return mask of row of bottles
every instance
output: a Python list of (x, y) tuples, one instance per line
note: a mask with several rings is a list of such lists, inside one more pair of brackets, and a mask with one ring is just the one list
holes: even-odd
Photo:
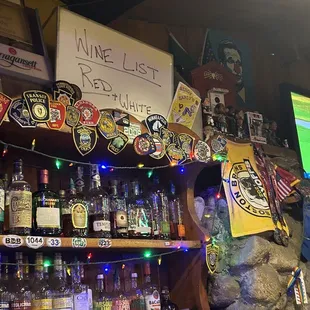
[(32, 194), (30, 186), (24, 179), (23, 173), (22, 160), (18, 160), (14, 162), (12, 181), (8, 188), (6, 180), (0, 187), (0, 232), (22, 235), (26, 235), (57, 236), (61, 234), (67, 237), (129, 238), (181, 239), (185, 239), (185, 230), (183, 222), (183, 215), (180, 200), (176, 195), (174, 186), (172, 182), (168, 193), (160, 187), (158, 178), (155, 178), (149, 193), (143, 193), (139, 182), (133, 181), (129, 184), (115, 180), (110, 180), (109, 194), (102, 188), (98, 165), (91, 165), (90, 170), (90, 186), (88, 194), (84, 194), (84, 186), (83, 167), (78, 167), (75, 180), (70, 179), (70, 185), (68, 191), (60, 190), (58, 194), (49, 189), (48, 170), (40, 170), (39, 187), (38, 191)]
[[(175, 304), (170, 301), (168, 287), (163, 287), (160, 294), (156, 286), (152, 282), (149, 262), (144, 263), (144, 283), (140, 288), (138, 285), (138, 276), (136, 272), (131, 273), (131, 288), (127, 290), (121, 280), (121, 269), (116, 268), (113, 277), (113, 290), (111, 293), (107, 288), (108, 278), (104, 272), (98, 272), (91, 285), (85, 284), (84, 265), (77, 261), (72, 264), (70, 268), (62, 260), (61, 254), (55, 253), (53, 272), (50, 277), (48, 267), (43, 263), (43, 253), (36, 253), (35, 270), (34, 277), (30, 277), (28, 261), (21, 252), (16, 252), (16, 265), (13, 279), (10, 279), (7, 257), (2, 257), (2, 272), (0, 272), (0, 309), (22, 310), (54, 310), (58, 309), (67, 310), (158, 310), (177, 310), (178, 308)], [(71, 281), (67, 280), (70, 273)]]

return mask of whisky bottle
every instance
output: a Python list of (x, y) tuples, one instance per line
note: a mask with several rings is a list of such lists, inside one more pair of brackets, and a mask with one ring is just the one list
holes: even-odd
[(115, 271), (113, 278), (114, 282), (114, 286), (112, 302), (112, 310), (130, 310), (130, 302), (128, 298), (125, 295), (121, 287), (121, 282), (119, 270), (120, 269), (116, 268)]
[(152, 284), (151, 279), (150, 263), (146, 262), (144, 265), (144, 276), (145, 282), (143, 291), (144, 299), (145, 297), (146, 310), (160, 310), (161, 308), (160, 300), (160, 296), (156, 285)]
[(52, 310), (52, 291), (49, 286), (45, 278), (44, 277), (43, 254), (38, 252), (36, 253), (35, 268), (35, 273), (34, 278), (35, 276), (34, 284), (32, 288), (32, 310), (39, 310), (43, 309), (48, 310)]
[(112, 180), (110, 184), (110, 204), (111, 210), (110, 214), (112, 234), (114, 238), (127, 238), (128, 236), (128, 225), (127, 208), (126, 201), (125, 197), (118, 194), (118, 187), (119, 185), (117, 180)]
[(170, 300), (170, 296), (168, 287), (164, 286), (162, 289), (161, 294), (161, 310), (179, 310), (178, 306), (175, 304)]
[[(0, 309), (2, 309), (9, 310), (10, 302), (10, 295), (8, 285), (8, 280), (7, 265), (0, 265)], [(0, 252), (0, 259), (1, 263), (7, 263), (7, 257), (2, 259), (2, 256)], [(2, 275), (3, 266), (5, 266), (5, 273), (3, 274)]]
[(129, 237), (132, 238), (148, 238), (148, 239), (152, 238), (152, 213), (151, 206), (148, 201), (148, 200), (144, 198), (141, 192), (140, 186), (138, 182), (135, 181), (131, 183), (131, 187), (132, 193), (129, 199), (128, 210), (128, 221), (129, 225), (128, 229)]
[(81, 282), (81, 267), (79, 262), (76, 262), (75, 266), (73, 266), (72, 271), (72, 282), (73, 280), (72, 287), (74, 308), (74, 310), (89, 310), (90, 307), (88, 301), (88, 287)]
[(91, 175), (90, 183), (89, 200), (89, 228), (90, 236), (100, 238), (111, 238), (111, 233), (110, 210), (110, 203), (108, 194), (101, 188), (101, 182), (100, 178), (98, 165), (91, 165), (90, 170), (90, 177)]
[(16, 271), (13, 285), (12, 286), (13, 290), (11, 296), (11, 304), (10, 309), (13, 310), (21, 310), (19, 309), (27, 310), (31, 310), (31, 292), (27, 286), (25, 286), (24, 278), (23, 261), (23, 254), (20, 252), (16, 252)]
[(88, 204), (84, 198), (81, 191), (83, 187), (79, 187), (79, 196), (72, 179), (70, 179), (70, 186), (66, 201), (66, 208), (70, 209), (70, 214), (63, 214), (63, 230), (64, 236), (69, 237), (86, 237), (88, 232)]
[(145, 300), (141, 290), (138, 288), (137, 273), (132, 273), (131, 276), (131, 281), (130, 300), (130, 310), (145, 310)]
[(104, 274), (101, 274), (101, 273), (96, 276), (97, 280), (95, 292), (94, 297), (94, 310), (111, 310), (112, 308), (112, 299), (106, 291), (105, 288), (104, 278)]
[(60, 253), (56, 253), (55, 255), (54, 264), (54, 272), (53, 281), (54, 285), (53, 290), (53, 310), (73, 310), (73, 298), (72, 293), (70, 289), (67, 284), (66, 279), (64, 276), (65, 271), (66, 273), (65, 266), (62, 262), (62, 257)]
[(13, 170), (12, 180), (11, 184), (9, 188), (9, 203), (10, 207), (9, 212), (9, 230), (11, 234), (24, 235), (30, 235), (32, 226), (32, 195), (30, 185), (25, 181), (24, 181), (22, 159), (14, 161)]
[(44, 169), (45, 170), (40, 170), (39, 176), (39, 180), (38, 191), (34, 193), (32, 201), (34, 214), (34, 225), (33, 229), (35, 234), (44, 236), (47, 235), (56, 236), (60, 234), (61, 232), (60, 207), (59, 196), (48, 188), (49, 178), (48, 170)]
[(181, 203), (179, 197), (176, 196), (176, 192), (175, 187), (173, 183), (170, 183), (169, 205), (170, 221), (170, 226), (171, 238), (175, 240), (177, 239), (184, 240), (185, 238), (185, 227), (183, 221), (183, 212)]

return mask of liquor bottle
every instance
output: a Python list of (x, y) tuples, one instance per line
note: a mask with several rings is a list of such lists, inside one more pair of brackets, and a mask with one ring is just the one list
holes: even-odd
[(110, 206), (111, 210), (110, 215), (111, 222), (112, 234), (114, 238), (127, 238), (128, 236), (128, 226), (127, 207), (125, 198), (118, 194), (118, 185), (119, 185), (117, 180), (112, 180), (110, 184)]
[(168, 287), (164, 286), (162, 289), (161, 294), (161, 310), (179, 310), (178, 306), (172, 302), (171, 303), (169, 291)]
[(12, 180), (11, 184), (9, 188), (9, 202), (10, 206), (9, 219), (9, 230), (11, 234), (24, 235), (30, 235), (32, 226), (32, 195), (30, 185), (24, 180), (22, 160), (15, 160), (13, 167), (13, 173)]
[(81, 282), (81, 283), (87, 287), (88, 300), (88, 304), (89, 310), (92, 310), (93, 308), (93, 297), (92, 290), (85, 282), (85, 277), (84, 266), (82, 263), (80, 266)]
[(69, 219), (70, 219), (70, 209), (67, 203), (66, 202), (66, 194), (65, 190), (61, 189), (58, 193), (59, 197), (59, 202), (61, 214), (61, 225), (62, 229), (64, 226), (64, 222)]
[(5, 199), (4, 216), (4, 225), (3, 229), (5, 234), (7, 234), (9, 231), (9, 214), (10, 204), (9, 197), (8, 180), (8, 175), (6, 174), (4, 174), (3, 182), (4, 186), (5, 194)]
[(131, 282), (130, 301), (130, 310), (145, 310), (145, 300), (141, 290), (138, 288), (137, 273), (132, 273), (131, 276)]
[(144, 198), (141, 192), (140, 186), (138, 182), (135, 181), (131, 183), (132, 194), (129, 199), (128, 210), (128, 221), (129, 225), (128, 232), (130, 238), (148, 238), (148, 239), (152, 238), (152, 213), (151, 206), (148, 201), (148, 200)]
[(177, 239), (184, 240), (185, 238), (185, 227), (183, 221), (183, 212), (181, 203), (179, 197), (176, 196), (176, 192), (175, 187), (173, 183), (170, 183), (169, 207), (170, 219), (170, 224), (171, 238), (175, 240)]
[(10, 309), (15, 310), (21, 310), (19, 309), (27, 310), (31, 310), (31, 291), (26, 287), (25, 286), (24, 280), (23, 259), (23, 254), (20, 252), (16, 252), (16, 271), (13, 286), (12, 284), (13, 291), (11, 295), (11, 304)]
[(119, 272), (118, 268), (116, 268), (115, 271), (113, 278), (114, 282), (114, 286), (112, 302), (112, 310), (130, 310), (130, 302), (128, 298), (125, 295), (121, 287), (120, 273)]
[(97, 280), (95, 292), (94, 297), (94, 310), (111, 310), (112, 308), (112, 299), (106, 291), (105, 288), (104, 279), (104, 275), (102, 274), (98, 274), (97, 276)]
[(92, 237), (103, 238), (111, 238), (111, 233), (110, 210), (110, 203), (108, 194), (101, 188), (101, 184), (98, 165), (91, 165), (90, 170), (90, 177), (91, 175), (90, 184), (89, 199), (88, 199), (90, 203), (89, 208), (89, 232)]
[(152, 209), (152, 234), (154, 239), (159, 239), (160, 231), (160, 206), (161, 202), (159, 192), (160, 194), (159, 185), (159, 179), (156, 177), (154, 177), (151, 192), (150, 198), (149, 198)]
[(146, 309), (147, 310), (159, 310), (161, 309), (160, 300), (160, 296), (158, 291), (156, 285), (152, 284), (151, 281), (151, 277), (150, 264), (151, 263), (147, 262), (144, 265), (145, 285), (144, 284), (143, 294), (145, 299)]
[[(7, 265), (0, 265), (0, 309), (10, 310), (9, 309), (10, 303), (10, 294), (8, 290), (8, 280)], [(2, 256), (0, 252), (0, 261), (3, 263), (7, 262), (7, 257), (2, 259)], [(2, 270), (3, 270), (2, 266), (5, 266), (4, 270), (5, 270), (4, 274), (2, 276)]]
[(27, 290), (31, 291), (31, 286), (29, 274), (29, 260), (28, 256), (24, 256), (23, 259), (23, 270), (24, 270), (23, 274), (24, 282), (24, 286), (25, 290)]
[(39, 176), (39, 180), (38, 191), (34, 193), (32, 201), (34, 214), (34, 225), (33, 229), (35, 234), (44, 236), (47, 235), (56, 236), (61, 233), (61, 212), (59, 198), (58, 194), (48, 188), (49, 179), (49, 175), (48, 170), (44, 169), (45, 170), (40, 170)]
[(73, 266), (72, 271), (72, 288), (73, 296), (74, 310), (89, 310), (88, 297), (88, 287), (81, 282), (81, 266), (79, 262), (76, 262), (75, 266)]
[(5, 187), (3, 179), (0, 179), (0, 234), (3, 234), (4, 230), (4, 220), (5, 202)]
[[(88, 228), (88, 204), (84, 198), (82, 198), (81, 192), (79, 192), (79, 197), (72, 179), (70, 179), (70, 186), (66, 201), (66, 208), (70, 209), (70, 214), (63, 214), (63, 230), (64, 236), (69, 237), (87, 237)], [(80, 189), (81, 191), (81, 186)]]
[(34, 283), (32, 289), (32, 310), (42, 310), (40, 309), (52, 310), (52, 291), (49, 286), (45, 278), (44, 277), (43, 254), (39, 252), (36, 253), (35, 268), (35, 278)]
[(73, 298), (72, 293), (70, 289), (67, 284), (66, 278), (64, 277), (64, 273), (66, 273), (65, 266), (62, 262), (62, 257), (60, 253), (56, 253), (55, 255), (54, 264), (54, 273), (53, 280), (54, 284), (53, 293), (53, 309), (58, 310), (73, 310)]

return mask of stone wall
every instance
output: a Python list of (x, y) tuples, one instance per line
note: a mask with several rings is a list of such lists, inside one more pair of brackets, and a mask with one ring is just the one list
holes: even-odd
[[(212, 234), (220, 247), (221, 251), (217, 270), (213, 276), (209, 276), (207, 287), (211, 309), (243, 310), (266, 309), (299, 309), (295, 304), (295, 300), (294, 296), (287, 296), (286, 291), (287, 285), (292, 269), (297, 266), (301, 266), (303, 271), (307, 289), (307, 293), (310, 293), (310, 264), (306, 264), (300, 261), (301, 246), (303, 233), (302, 228), (302, 208), (296, 205), (285, 207), (285, 218), (290, 229), (291, 237), (287, 248), (274, 243), (272, 239), (272, 234), (268, 233), (239, 238), (232, 238), (230, 232), (227, 205), (224, 199), (217, 201), (209, 197), (206, 203), (210, 209), (207, 211), (214, 215), (206, 219), (204, 225), (210, 229), (213, 225), (213, 230)], [(310, 310), (310, 306), (302, 308)]]

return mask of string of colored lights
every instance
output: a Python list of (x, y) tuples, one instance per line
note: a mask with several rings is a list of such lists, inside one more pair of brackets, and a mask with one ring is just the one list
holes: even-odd
[[(94, 262), (90, 262), (91, 257), (92, 259), (92, 255), (91, 253), (87, 254), (87, 262), (80, 262), (66, 263), (67, 266), (84, 265), (106, 265), (104, 266), (115, 264), (119, 264), (123, 263), (148, 259), (149, 260), (155, 258), (159, 258), (161, 259), (162, 257), (180, 252), (189, 252), (189, 250), (200, 250), (196, 246), (201, 244), (200, 243), (195, 246), (195, 247), (191, 248), (187, 248), (179, 246), (175, 249), (171, 251), (167, 252), (157, 253), (159, 254), (152, 254), (151, 250), (146, 250), (143, 254), (143, 256), (114, 260), (106, 261)], [(18, 263), (0, 262), (0, 265), (16, 266), (17, 264)], [(48, 261), (44, 261), (43, 266), (46, 266), (51, 267), (55, 265), (49, 261), (51, 260), (46, 260)], [(25, 265), (29, 266), (36, 266), (39, 264), (31, 263), (22, 263), (18, 265), (25, 266)]]
[(150, 170), (163, 169), (165, 168), (177, 166), (181, 167), (181, 173), (184, 173), (184, 166), (191, 165), (200, 161), (193, 160), (189, 162), (184, 163), (180, 164), (182, 165), (170, 164), (155, 166), (144, 166), (144, 164), (140, 163), (136, 166), (120, 166), (108, 165), (101, 163), (95, 163), (79, 161), (74, 160), (55, 156), (51, 155), (35, 150), (35, 143), (33, 140), (31, 148), (24, 147), (13, 144), (0, 140), (0, 142), (4, 147), (2, 155), (3, 157), (8, 151), (8, 147), (10, 147), (21, 150), (29, 152), (49, 158), (54, 159), (57, 168), (60, 169), (61, 161), (69, 163), (69, 165), (77, 164), (80, 165), (86, 165), (90, 166), (95, 164), (100, 166), (103, 169), (132, 170), (135, 169)]

